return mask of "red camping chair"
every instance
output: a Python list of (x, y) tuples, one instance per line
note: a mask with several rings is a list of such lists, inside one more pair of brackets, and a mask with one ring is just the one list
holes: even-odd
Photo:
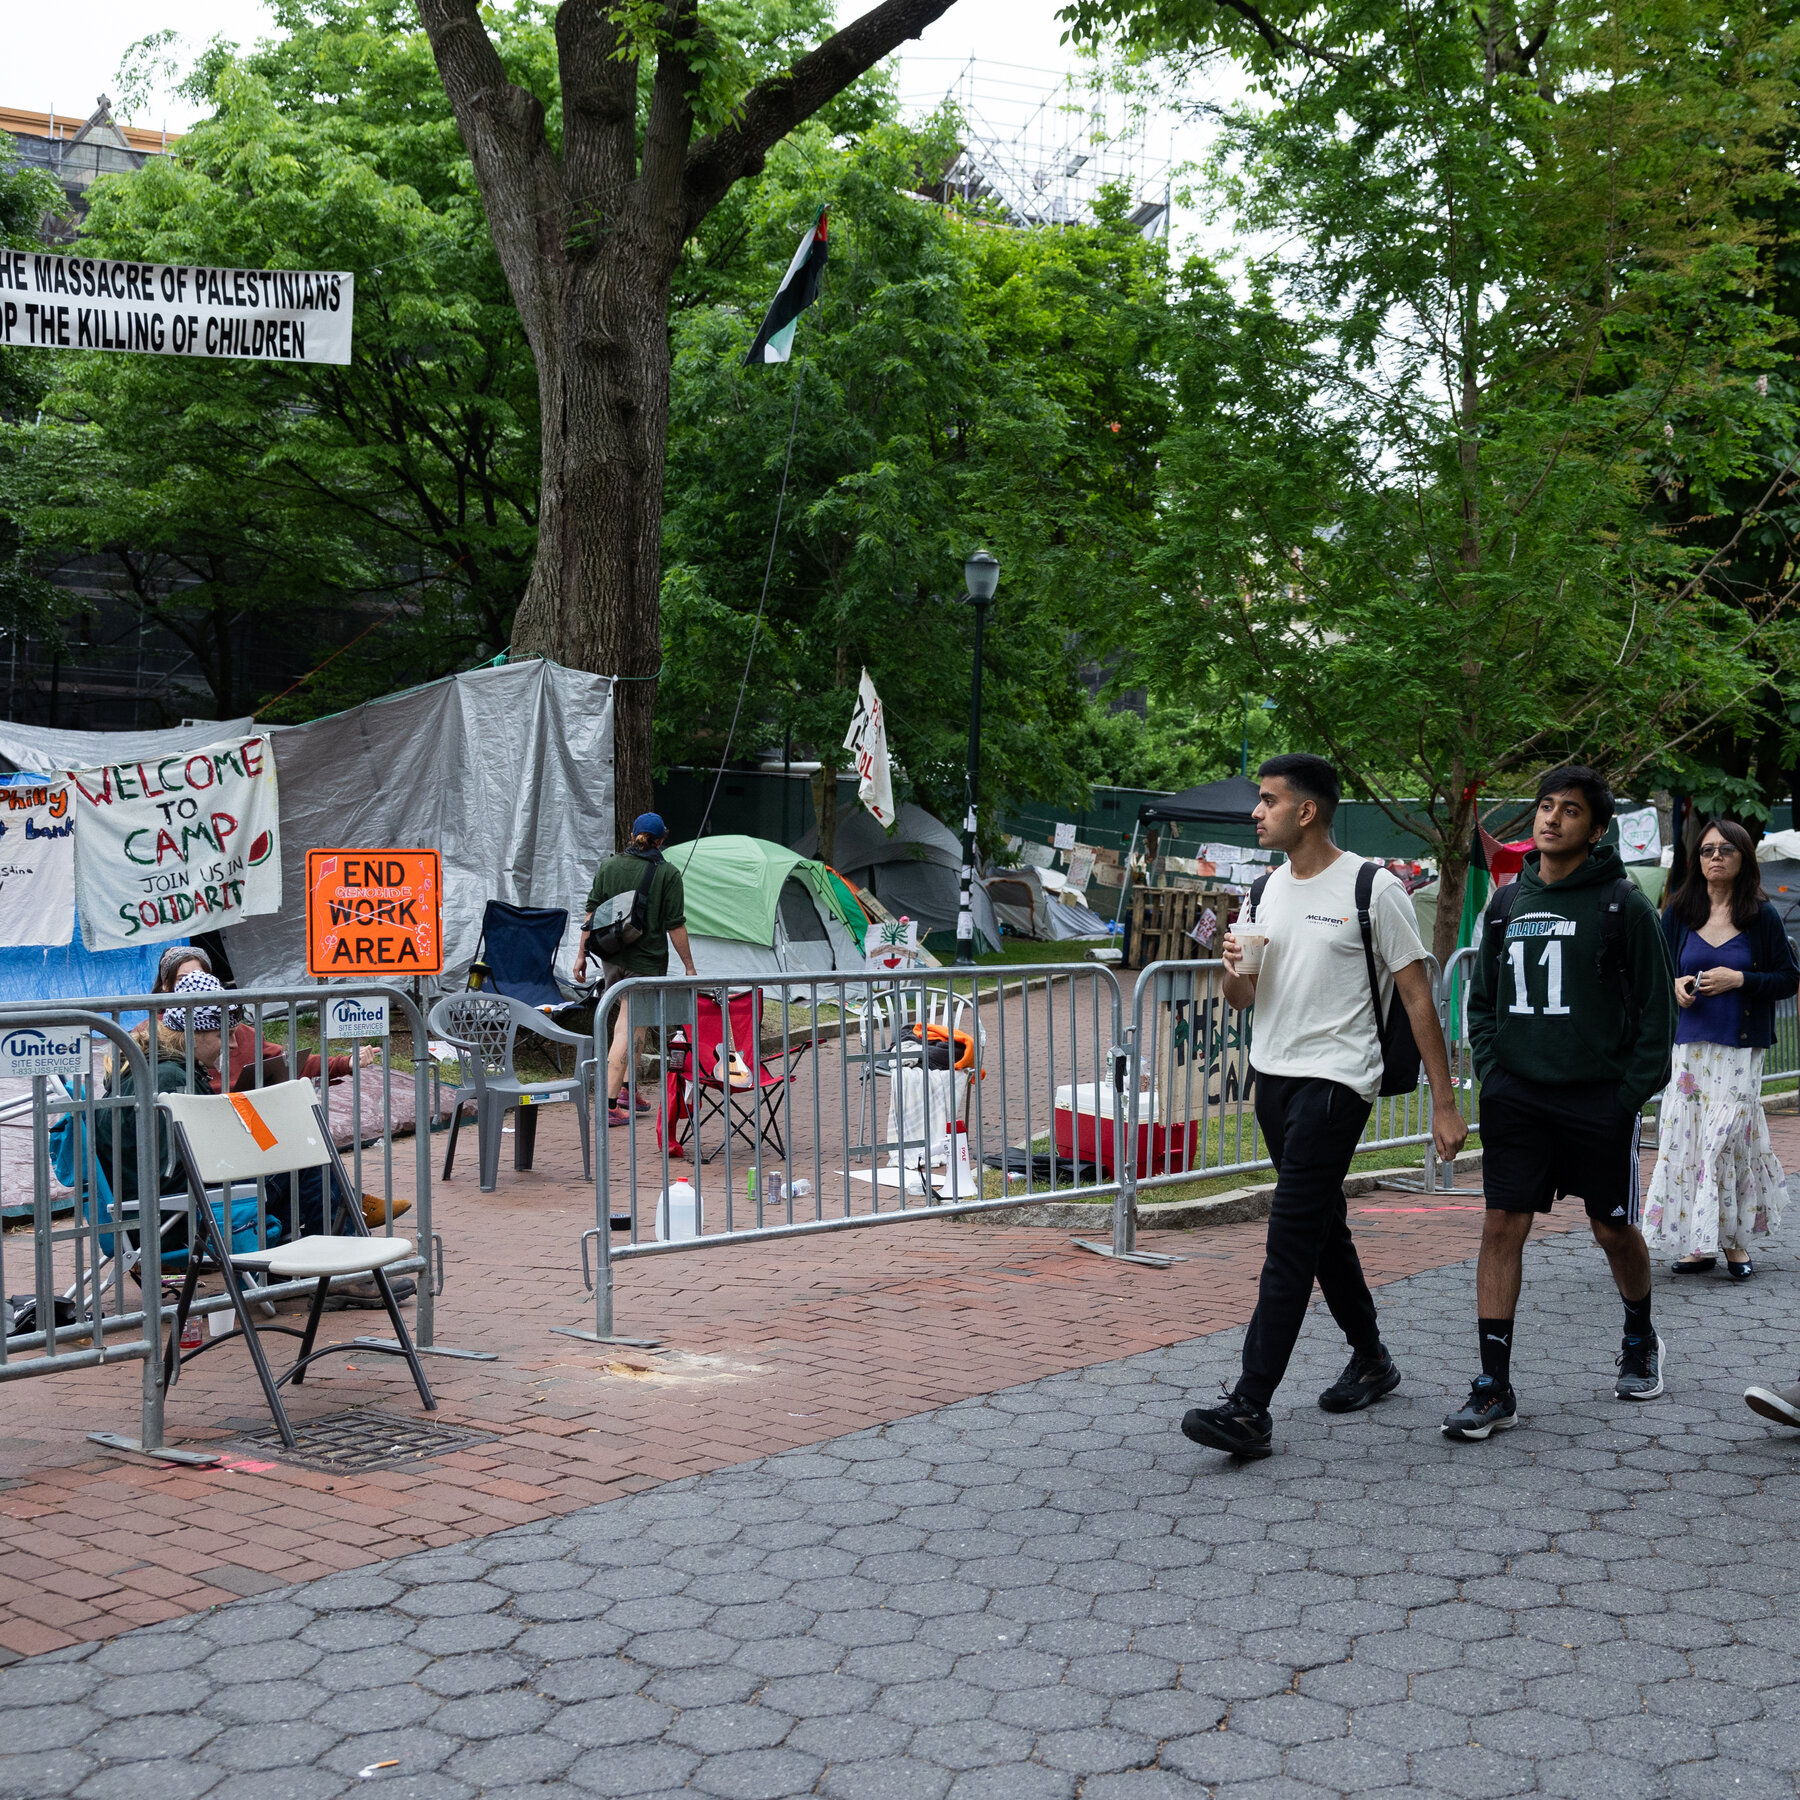
[[(727, 1075), (725, 1015), (716, 999), (697, 994), (693, 1046), (674, 1045), (671, 1056), (672, 1072), (684, 1078), (690, 1103), (685, 1116), (674, 1121), (675, 1144), (697, 1146), (699, 1132), (710, 1117), (721, 1116), (753, 1152), (759, 1137), (772, 1143), (777, 1155), (785, 1159), (787, 1151), (780, 1132), (779, 1111), (782, 1098), (794, 1080), (797, 1063), (809, 1046), (806, 1041), (790, 1046), (786, 1059), (779, 1051), (768, 1057), (760, 1056), (761, 989), (753, 987), (729, 998), (729, 1052), (739, 1072)], [(724, 1149), (724, 1139), (718, 1148), (700, 1159), (709, 1162)]]

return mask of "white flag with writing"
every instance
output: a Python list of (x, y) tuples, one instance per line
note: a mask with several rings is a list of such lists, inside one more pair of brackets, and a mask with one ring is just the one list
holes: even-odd
[(884, 830), (894, 825), (896, 815), (892, 792), (890, 763), (882, 705), (865, 667), (861, 674), (857, 705), (843, 747), (851, 752), (859, 778), (858, 798)]

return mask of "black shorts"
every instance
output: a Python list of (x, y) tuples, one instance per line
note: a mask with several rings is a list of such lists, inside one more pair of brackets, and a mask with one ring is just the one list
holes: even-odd
[(1639, 1116), (1621, 1109), (1613, 1083), (1544, 1085), (1496, 1068), (1484, 1082), (1479, 1102), (1485, 1207), (1508, 1212), (1548, 1212), (1557, 1198), (1580, 1196), (1590, 1219), (1637, 1225), (1640, 1217)]

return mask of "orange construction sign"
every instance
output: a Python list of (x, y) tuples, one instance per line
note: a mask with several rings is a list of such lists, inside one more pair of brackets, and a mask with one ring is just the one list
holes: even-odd
[(425, 849), (314, 849), (307, 852), (306, 891), (307, 968), (310, 975), (323, 977), (379, 973), (396, 976), (440, 973), (443, 965), (442, 878), (439, 852)]

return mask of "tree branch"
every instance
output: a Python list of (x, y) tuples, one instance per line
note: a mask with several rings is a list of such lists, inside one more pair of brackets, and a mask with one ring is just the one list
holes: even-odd
[[(794, 63), (792, 69), (759, 84), (746, 95), (733, 122), (696, 143), (687, 157), (685, 177), (686, 213), (684, 236), (691, 233), (738, 179), (761, 171), (767, 151), (907, 39), (914, 37), (948, 10), (953, 0), (885, 0)], [(421, 0), (442, 5), (445, 0)]]
[(620, 55), (620, 30), (611, 0), (564, 0), (554, 21), (563, 108), (563, 169), (566, 192), (572, 208), (584, 216), (617, 214), (627, 185), (636, 175), (637, 59)]
[(564, 266), (564, 209), (561, 175), (544, 133), (544, 109), (536, 97), (508, 80), (504, 66), (480, 19), (477, 0), (416, 0), (417, 10), (474, 169), (497, 252), (532, 346), (541, 352), (554, 326), (554, 296), (547, 291), (547, 274)]

